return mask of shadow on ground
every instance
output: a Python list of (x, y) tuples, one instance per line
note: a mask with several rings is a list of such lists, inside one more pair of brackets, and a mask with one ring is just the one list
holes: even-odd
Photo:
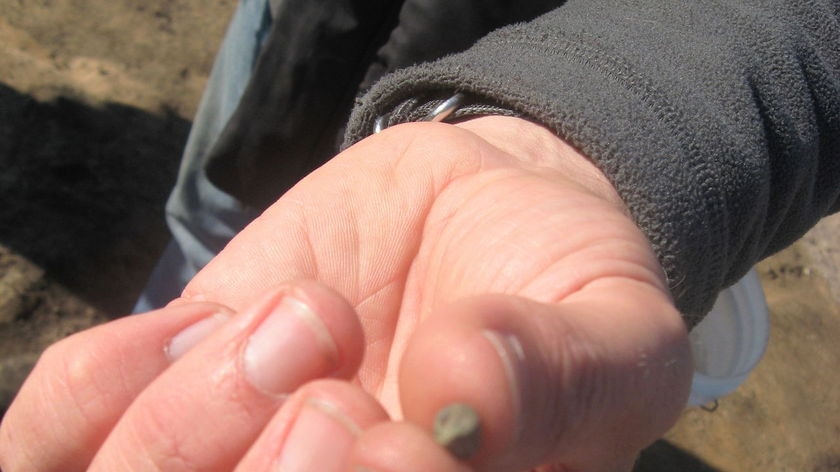
[(64, 336), (128, 312), (168, 239), (162, 215), (165, 198), (173, 182), (190, 123), (171, 114), (157, 115), (122, 105), (91, 106), (72, 98), (60, 98), (43, 104), (0, 83), (0, 416), (5, 410), (43, 349)]
[(44, 269), (48, 276), (108, 315), (124, 314), (130, 308), (167, 238), (162, 215), (164, 200), (173, 183), (178, 162), (189, 128), (188, 122), (172, 114), (158, 116), (130, 107), (111, 104), (101, 107), (92, 107), (71, 98), (59, 98), (49, 103), (41, 103), (0, 83), (0, 243)]
[(665, 440), (660, 440), (643, 451), (632, 472), (725, 472), (709, 465), (692, 454)]

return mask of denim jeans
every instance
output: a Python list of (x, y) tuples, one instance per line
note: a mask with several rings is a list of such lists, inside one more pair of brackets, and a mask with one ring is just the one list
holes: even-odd
[(224, 40), (218, 53), (195, 117), (182, 158), (176, 183), (166, 205), (166, 220), (172, 237), (133, 310), (136, 314), (161, 307), (180, 295), (187, 282), (205, 265), (245, 226), (257, 216), (257, 212), (241, 203), (216, 187), (209, 181), (203, 170), (205, 158), (236, 108), (249, 81), (262, 43), (270, 30), (272, 19), (271, 10), (277, 8), (277, 0), (272, 0), (271, 9), (268, 0), (241, 0), (228, 27)]

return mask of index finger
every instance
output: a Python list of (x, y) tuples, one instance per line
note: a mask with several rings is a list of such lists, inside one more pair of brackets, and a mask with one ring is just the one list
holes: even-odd
[(85, 469), (115, 424), (137, 395), (172, 363), (166, 349), (176, 334), (204, 322), (202, 327), (205, 331), (223, 322), (231, 313), (226, 307), (212, 303), (190, 303), (165, 308), (145, 314), (126, 317), (73, 335), (49, 347), (41, 357), (0, 424), (0, 469), (5, 470), (72, 471)]

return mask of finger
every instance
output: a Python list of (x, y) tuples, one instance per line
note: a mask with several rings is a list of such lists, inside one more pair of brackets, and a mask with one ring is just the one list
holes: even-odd
[(442, 472), (463, 472), (468, 469), (457, 462), (438, 445), (425, 431), (409, 423), (392, 423), (379, 403), (369, 394), (354, 384), (333, 380), (317, 380), (302, 387), (283, 405), (236, 468), (241, 471), (281, 470), (285, 472), (337, 471), (341, 470), (389, 472), (433, 471)]
[(428, 432), (411, 423), (405, 422), (398, 423), (387, 422), (376, 425), (362, 433), (353, 446), (347, 462), (350, 467), (346, 470), (378, 472), (423, 472), (427, 471), (446, 472), (469, 472), (469, 468), (458, 461), (432, 439)]
[(141, 391), (171, 364), (171, 355), (179, 355), (225, 321), (232, 312), (226, 308), (213, 303), (191, 303), (124, 318), (75, 334), (49, 347), (43, 354), (6, 414), (0, 427), (0, 468), (7, 470), (71, 471), (84, 470), (109, 432), (136, 396)]
[(352, 446), (363, 430), (389, 418), (377, 401), (357, 385), (337, 380), (316, 380), (305, 385), (286, 401), (239, 464), (237, 470), (245, 471), (280, 470), (285, 472), (334, 471), (343, 470)]
[(305, 281), (287, 285), (275, 290), (241, 313), (183, 356), (145, 389), (129, 408), (106, 440), (92, 464), (92, 470), (128, 470), (152, 468), (171, 470), (231, 470), (287, 396), (307, 381), (326, 376), (347, 378), (353, 375), (362, 357), (363, 337), (355, 312), (339, 295), (315, 282)]
[(463, 301), (433, 315), (421, 325), (407, 346), (400, 373), (401, 404), (408, 419), (430, 429), (437, 410), (456, 401), (474, 406), (481, 420), (481, 444), (470, 462), (484, 470), (525, 470), (549, 461), (582, 471), (618, 470), (630, 462), (640, 449), (657, 438), (671, 426), (685, 403), (691, 376), (691, 363), (685, 327), (667, 297), (660, 290), (645, 283), (622, 279), (605, 279), (594, 283), (555, 306), (507, 296), (485, 296)]

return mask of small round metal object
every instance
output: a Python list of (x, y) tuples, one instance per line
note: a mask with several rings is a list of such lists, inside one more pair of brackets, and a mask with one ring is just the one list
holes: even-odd
[(462, 403), (453, 403), (439, 410), (435, 418), (433, 431), (435, 440), (449, 451), (452, 455), (461, 460), (469, 459), (481, 446), (481, 427), (479, 415), (472, 406)]

